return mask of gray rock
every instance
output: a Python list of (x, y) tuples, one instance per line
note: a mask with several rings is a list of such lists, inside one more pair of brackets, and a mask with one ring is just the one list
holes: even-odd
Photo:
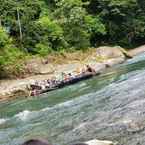
[(101, 47), (97, 48), (96, 53), (97, 56), (100, 57), (108, 59), (109, 58), (119, 58), (117, 57), (121, 58), (119, 57), (125, 58), (123, 51), (122, 53), (122, 48), (118, 46), (117, 47), (113, 47), (103, 46), (105, 47)]
[(107, 67), (109, 67), (113, 66), (117, 64), (123, 63), (125, 60), (125, 58), (121, 57), (117, 58), (114, 58), (106, 60), (104, 63)]
[(87, 145), (114, 145), (116, 144), (111, 141), (101, 140), (93, 139), (95, 140), (92, 140), (85, 142)]
[(129, 55), (132, 56), (138, 55), (139, 54), (145, 52), (145, 45), (142, 45), (142, 46), (135, 48), (129, 51)]

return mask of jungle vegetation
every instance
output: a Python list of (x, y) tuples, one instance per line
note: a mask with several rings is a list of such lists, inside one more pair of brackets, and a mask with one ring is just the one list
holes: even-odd
[(126, 48), (132, 48), (144, 44), (145, 36), (145, 2), (142, 0), (0, 0), (0, 71), (3, 72), (6, 66), (16, 63), (18, 59), (24, 58), (25, 56), (32, 55), (37, 55), (44, 56), (54, 52), (68, 51), (85, 50), (91, 47), (96, 47), (102, 45), (119, 45)]

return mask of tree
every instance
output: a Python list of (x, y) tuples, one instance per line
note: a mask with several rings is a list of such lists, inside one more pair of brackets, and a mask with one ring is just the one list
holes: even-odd
[[(24, 40), (27, 47), (28, 48), (33, 48), (33, 49), (29, 50), (35, 53), (39, 53), (43, 51), (44, 54), (44, 51), (47, 52), (46, 54), (54, 50), (56, 51), (57, 50), (61, 47), (63, 36), (63, 31), (61, 27), (54, 21), (49, 18), (48, 16), (45, 16), (34, 22), (29, 26), (27, 31), (27, 35)], [(45, 51), (44, 48), (46, 49)]]
[(95, 16), (98, 15), (99, 15), (106, 27), (107, 33), (105, 37), (102, 37), (105, 42), (111, 44), (115, 44), (120, 45), (126, 47), (132, 47), (143, 43), (144, 35), (144, 22), (145, 22), (144, 18), (144, 14), (142, 6), (143, 1), (139, 0), (94, 0), (90, 0), (90, 3), (88, 7), (87, 8), (88, 12)]
[(93, 17), (87, 13), (86, 9), (82, 6), (89, 4), (85, 2), (83, 2), (80, 0), (57, 0), (56, 3), (57, 8), (54, 13), (54, 17), (55, 15), (57, 18), (58, 23), (60, 24), (64, 31), (64, 37), (67, 44), (67, 48), (85, 49), (91, 46), (90, 41), (91, 37), (93, 34), (94, 33), (105, 34), (105, 27), (98, 17)]
[(16, 58), (17, 57), (18, 57), (22, 54), (19, 49), (15, 47), (13, 43), (12, 38), (10, 38), (3, 27), (0, 27), (0, 65), (2, 66), (7, 64), (8, 63), (13, 63), (13, 62)]

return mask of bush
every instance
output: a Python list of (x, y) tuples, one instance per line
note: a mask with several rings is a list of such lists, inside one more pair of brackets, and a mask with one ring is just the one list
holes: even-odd
[(49, 18), (48, 16), (45, 16), (32, 23), (29, 27), (26, 38), (24, 41), (25, 44), (27, 44), (26, 47), (29, 48), (33, 48), (32, 52), (33, 51), (39, 54), (42, 49), (44, 54), (44, 52), (48, 54), (50, 51), (54, 50), (58, 50), (63, 44), (63, 31), (61, 27), (54, 21)]
[(9, 73), (9, 69), (6, 69), (10, 66), (16, 65), (18, 60), (23, 57), (24, 57), (24, 54), (17, 48), (13, 45), (12, 40), (8, 35), (4, 29), (5, 28), (0, 27), (0, 76), (7, 76), (5, 75)]

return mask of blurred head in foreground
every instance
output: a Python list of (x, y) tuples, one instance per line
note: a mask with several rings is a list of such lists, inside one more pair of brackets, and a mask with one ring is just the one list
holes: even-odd
[(85, 143), (75, 143), (77, 144), (72, 144), (75, 145), (89, 145)]
[(45, 140), (32, 139), (30, 140), (29, 140), (23, 143), (22, 145), (52, 145), (50, 144)]

